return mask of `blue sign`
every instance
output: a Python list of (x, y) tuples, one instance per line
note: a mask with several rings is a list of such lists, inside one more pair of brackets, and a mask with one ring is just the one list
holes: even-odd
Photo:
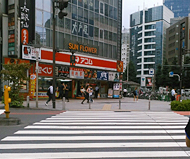
[(103, 80), (107, 81), (108, 79), (108, 72), (102, 71), (97, 71), (97, 79), (99, 80)]
[(169, 72), (169, 75), (172, 76), (173, 76), (174, 73), (173, 72)]

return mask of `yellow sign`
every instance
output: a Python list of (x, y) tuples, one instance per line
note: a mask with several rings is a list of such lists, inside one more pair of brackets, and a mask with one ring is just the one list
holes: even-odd
[(85, 46), (84, 45), (80, 45), (71, 43), (69, 43), (69, 48), (70, 50), (74, 50), (82, 52), (86, 52), (90, 53), (97, 54), (97, 48)]

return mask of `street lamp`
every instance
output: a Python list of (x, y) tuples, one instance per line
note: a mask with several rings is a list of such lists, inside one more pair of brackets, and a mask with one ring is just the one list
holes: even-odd
[(56, 79), (55, 74), (55, 55), (56, 51), (55, 36), (55, 18), (56, 20), (55, 15), (55, 9), (58, 8), (60, 9), (60, 13), (59, 11), (58, 15), (61, 20), (64, 16), (67, 16), (67, 13), (63, 11), (65, 7), (66, 9), (68, 5), (68, 0), (52, 0), (53, 6), (52, 4), (53, 8), (53, 96), (52, 100), (53, 104), (53, 108), (57, 107), (55, 105), (55, 93), (56, 81), (55, 77)]

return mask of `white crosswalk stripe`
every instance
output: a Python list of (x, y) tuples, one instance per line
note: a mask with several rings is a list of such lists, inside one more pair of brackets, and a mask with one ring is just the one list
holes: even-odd
[(25, 127), (23, 130), (19, 130), (11, 136), (8, 136), (1, 140), (0, 145), (0, 159), (36, 159), (38, 158), (43, 159), (64, 158), (62, 159), (77, 158), (89, 159), (110, 158), (114, 159), (127, 158), (139, 159), (142, 158), (151, 159), (164, 158), (179, 158), (181, 159), (190, 157), (190, 150), (186, 147), (185, 140), (185, 133), (184, 128), (189, 118), (170, 112), (120, 112), (92, 111), (88, 112), (72, 111), (70, 112), (65, 112)]

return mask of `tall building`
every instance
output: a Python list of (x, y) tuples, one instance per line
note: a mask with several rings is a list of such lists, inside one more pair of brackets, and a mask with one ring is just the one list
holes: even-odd
[[(69, 14), (62, 19), (59, 19), (58, 14), (58, 9), (56, 9), (56, 34), (55, 38), (56, 44), (56, 53), (55, 57), (57, 86), (59, 86), (60, 82), (65, 82), (69, 84), (70, 90), (69, 95), (75, 98), (81, 97), (80, 87), (89, 84), (93, 86), (98, 85), (100, 89), (100, 97), (107, 97), (109, 88), (114, 89), (113, 85), (119, 81), (120, 75), (123, 71), (123, 64), (121, 61), (121, 52), (122, 0), (70, 0), (66, 9), (63, 10)], [(53, 65), (52, 67), (53, 59), (53, 21), (52, 17), (53, 13), (53, 5), (52, 0), (37, 0), (33, 1), (29, 0), (8, 0), (8, 16), (7, 21), (3, 25), (8, 27), (4, 31), (7, 35), (8, 39), (6, 39), (7, 46), (4, 56), (4, 63), (14, 61), (10, 58), (18, 59), (22, 59), (22, 62), (30, 62), (33, 66), (30, 71), (30, 73), (35, 73), (36, 55), (37, 51), (39, 54), (39, 95), (43, 96), (46, 94), (46, 90), (53, 76)], [(27, 94), (29, 86), (26, 86), (24, 90)], [(36, 48), (37, 44), (41, 44), (40, 49)]]
[(173, 64), (172, 63), (175, 57), (176, 58), (177, 58), (179, 66), (184, 58), (181, 58), (185, 55), (190, 54), (188, 53), (190, 52), (185, 50), (190, 50), (190, 37), (189, 33), (190, 25), (190, 15), (189, 17), (185, 17), (179, 21), (172, 25), (168, 28), (167, 29), (166, 34), (167, 40), (166, 44), (167, 48), (166, 50), (167, 54), (166, 57), (169, 64)]
[(165, 48), (166, 44), (166, 30), (170, 25), (170, 18), (173, 18), (174, 16), (173, 12), (166, 7), (167, 6), (161, 5), (163, 6), (158, 6), (151, 8), (142, 10), (134, 13), (130, 15), (130, 59), (134, 64), (136, 68), (137, 72), (137, 77), (139, 77), (139, 83), (141, 80), (141, 85), (142, 87), (151, 86), (147, 84), (146, 85), (145, 78), (151, 80), (149, 79), (153, 76), (149, 74), (149, 70), (152, 69), (156, 70), (158, 64), (162, 64), (166, 52)]
[(124, 28), (122, 31), (122, 48), (121, 57), (121, 61), (123, 61), (123, 71), (124, 73), (126, 69), (129, 62), (129, 42), (130, 38), (129, 29)]
[(188, 0), (164, 0), (163, 3), (163, 4), (171, 10), (173, 11), (174, 15), (174, 17), (187, 17), (190, 12), (190, 1)]

